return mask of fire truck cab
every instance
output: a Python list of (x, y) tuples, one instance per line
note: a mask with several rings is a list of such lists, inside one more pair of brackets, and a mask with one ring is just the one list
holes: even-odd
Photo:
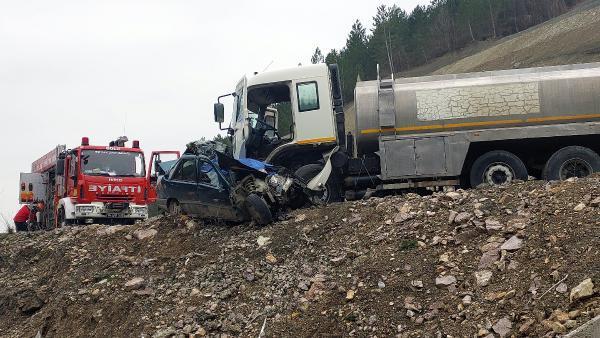
[(126, 147), (127, 137), (121, 137), (105, 146), (90, 145), (89, 138), (83, 137), (80, 146), (69, 150), (64, 146), (59, 146), (32, 164), (32, 173), (21, 173), (20, 203), (28, 203), (44, 201), (46, 206), (42, 216), (43, 227), (47, 228), (73, 224), (99, 223), (110, 224), (129, 224), (148, 218), (148, 203), (152, 201), (155, 194), (146, 171), (144, 152), (140, 149), (139, 141), (133, 141), (131, 147)]

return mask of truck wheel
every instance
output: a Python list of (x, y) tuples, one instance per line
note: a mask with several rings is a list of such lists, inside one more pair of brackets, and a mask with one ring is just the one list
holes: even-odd
[(600, 171), (600, 156), (595, 152), (589, 148), (578, 146), (569, 146), (561, 149), (554, 153), (547, 162), (544, 168), (543, 174), (543, 178), (548, 181), (557, 180), (565, 180), (572, 177), (584, 177)]
[(181, 213), (181, 208), (179, 202), (176, 200), (172, 200), (168, 202), (168, 211), (170, 215), (180, 215)]
[(267, 225), (273, 221), (273, 217), (269, 206), (263, 198), (255, 194), (249, 194), (246, 198), (246, 206), (247, 210), (250, 215), (251, 219), (260, 225)]
[(528, 178), (528, 173), (525, 164), (515, 155), (507, 151), (491, 151), (480, 156), (473, 164), (470, 173), (470, 183), (471, 187), (476, 187), (483, 183), (494, 185), (508, 184), (514, 180), (521, 180), (526, 181)]
[[(330, 203), (339, 202), (343, 201), (342, 196), (341, 189), (340, 185), (333, 172), (332, 173), (325, 185), (325, 189), (319, 195), (312, 197), (312, 202), (318, 205), (325, 205)], [(300, 167), (294, 174), (301, 179), (306, 185), (316, 176), (323, 170), (323, 166), (319, 164), (310, 164)]]

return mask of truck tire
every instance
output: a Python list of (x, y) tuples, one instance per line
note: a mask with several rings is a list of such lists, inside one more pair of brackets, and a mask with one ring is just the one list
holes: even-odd
[[(343, 201), (341, 188), (342, 187), (332, 171), (332, 173), (325, 185), (325, 189), (321, 195), (313, 198), (312, 202), (318, 205), (324, 205), (332, 203), (339, 202)], [(301, 179), (305, 185), (307, 184), (316, 176), (323, 170), (323, 166), (319, 164), (310, 164), (300, 167), (294, 174)]]
[(600, 171), (600, 156), (595, 152), (589, 148), (578, 146), (568, 146), (557, 151), (550, 157), (545, 166), (543, 172), (543, 179), (550, 181), (565, 180), (572, 177), (584, 177)]
[(179, 202), (176, 200), (170, 200), (168, 203), (167, 210), (168, 208), (168, 213), (171, 215), (180, 215), (181, 213), (181, 208)]
[(528, 173), (525, 164), (515, 155), (507, 151), (498, 150), (488, 152), (479, 157), (473, 164), (470, 173), (470, 183), (471, 187), (476, 187), (484, 183), (492, 185), (499, 185), (506, 184), (518, 179), (525, 181), (528, 179)]
[(246, 198), (246, 208), (252, 220), (259, 225), (263, 226), (268, 224), (273, 221), (273, 217), (269, 206), (263, 198), (255, 194), (249, 194)]

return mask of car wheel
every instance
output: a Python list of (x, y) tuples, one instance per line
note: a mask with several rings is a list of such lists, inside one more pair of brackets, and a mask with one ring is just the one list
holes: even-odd
[(168, 202), (168, 211), (170, 215), (180, 215), (181, 213), (181, 208), (179, 202), (176, 200), (172, 200)]
[[(340, 184), (339, 183), (333, 172), (332, 172), (322, 192), (312, 197), (311, 200), (314, 204), (321, 205), (325, 205), (331, 203), (343, 201)], [(322, 171), (324, 167), (319, 164), (310, 164), (300, 167), (294, 174), (301, 179), (305, 185), (307, 184)]]
[(251, 219), (260, 225), (267, 225), (273, 221), (273, 217), (269, 206), (263, 198), (255, 194), (249, 194), (246, 198), (246, 207)]
[(501, 185), (510, 183), (515, 180), (521, 180), (526, 181), (528, 178), (528, 173), (525, 164), (515, 155), (507, 151), (491, 151), (479, 157), (473, 164), (470, 173), (470, 183), (471, 187), (476, 187), (481, 184), (485, 183), (491, 185)]
[(585, 177), (600, 171), (600, 156), (595, 152), (589, 148), (578, 146), (569, 146), (559, 150), (552, 155), (545, 165), (543, 173), (543, 178), (548, 181), (557, 180), (565, 180), (574, 177)]

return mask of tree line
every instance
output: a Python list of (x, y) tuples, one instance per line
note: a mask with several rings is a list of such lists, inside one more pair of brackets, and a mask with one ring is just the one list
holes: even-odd
[(412, 12), (408, 13), (397, 6), (379, 6), (373, 19), (373, 25), (369, 31), (359, 20), (355, 21), (347, 37), (345, 46), (339, 50), (332, 49), (326, 55), (317, 47), (311, 59), (312, 63), (335, 63), (339, 64), (344, 97), (347, 102), (352, 98), (357, 79), (368, 80), (376, 79), (378, 63), (382, 77), (428, 63), (432, 59), (462, 48), (473, 42), (495, 39), (514, 34), (562, 14), (577, 4), (586, 0), (432, 0), (429, 5), (415, 7)]

